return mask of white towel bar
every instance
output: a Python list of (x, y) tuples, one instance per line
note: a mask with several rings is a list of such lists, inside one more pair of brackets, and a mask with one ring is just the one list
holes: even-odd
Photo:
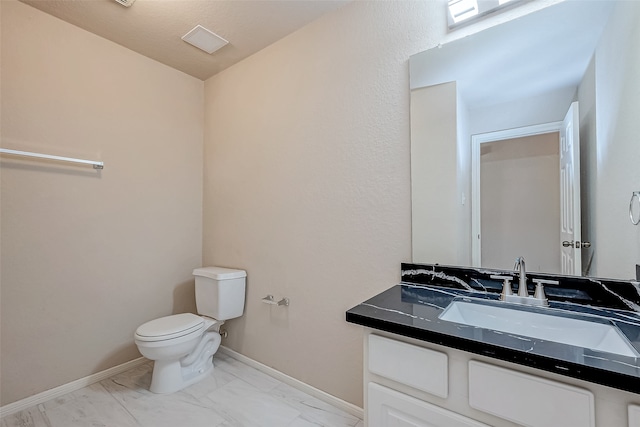
[(105, 167), (103, 162), (87, 160), (65, 157), (36, 153), (15, 150), (0, 148), (0, 153), (23, 156), (39, 158), (77, 163), (86, 164), (92, 165), (94, 169), (102, 169)]

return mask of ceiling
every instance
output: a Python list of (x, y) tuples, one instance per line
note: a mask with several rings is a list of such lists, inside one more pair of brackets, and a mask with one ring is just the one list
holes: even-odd
[(582, 79), (613, 8), (614, 1), (564, 1), (472, 35), (412, 56), (410, 61), (411, 89), (418, 88), (455, 80), (468, 108), (475, 109), (529, 98), (564, 88), (576, 88)]
[[(112, 0), (19, 0), (40, 10), (162, 63), (200, 79), (205, 80), (297, 30), (325, 14), (334, 11), (350, 0), (137, 0), (128, 8)], [(230, 42), (211, 55), (185, 42), (180, 38), (197, 25), (202, 25)]]

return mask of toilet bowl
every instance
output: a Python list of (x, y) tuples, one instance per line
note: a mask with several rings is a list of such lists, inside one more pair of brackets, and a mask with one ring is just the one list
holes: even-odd
[(135, 334), (135, 342), (141, 354), (145, 357), (154, 361), (154, 365), (150, 390), (155, 393), (172, 393), (197, 382), (209, 374), (213, 367), (212, 359), (220, 344), (221, 338), (217, 330), (222, 322), (209, 319), (187, 313), (155, 319), (140, 326)]
[(217, 267), (209, 267), (193, 270), (196, 277), (196, 303), (200, 316), (190, 313), (184, 313), (162, 317), (145, 323), (135, 331), (134, 340), (141, 354), (145, 357), (154, 361), (154, 365), (150, 390), (155, 393), (173, 393), (201, 380), (209, 374), (213, 368), (213, 356), (221, 344), (220, 327), (225, 320), (241, 316), (244, 308), (245, 282), (246, 273), (242, 271)]

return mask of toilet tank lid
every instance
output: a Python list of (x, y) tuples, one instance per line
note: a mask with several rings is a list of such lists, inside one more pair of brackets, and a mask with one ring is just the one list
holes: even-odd
[(197, 268), (193, 270), (193, 275), (198, 276), (211, 278), (217, 280), (222, 280), (240, 278), (246, 277), (246, 271), (242, 270), (228, 268), (218, 267), (205, 267), (201, 268)]

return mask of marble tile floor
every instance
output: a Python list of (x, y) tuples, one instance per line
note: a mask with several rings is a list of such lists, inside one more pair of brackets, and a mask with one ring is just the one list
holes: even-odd
[(202, 381), (178, 392), (168, 395), (157, 395), (148, 391), (152, 368), (152, 362), (145, 363), (125, 372), (68, 394), (5, 417), (1, 421), (1, 427), (261, 427), (364, 427), (362, 420), (284, 383), (224, 354), (215, 354), (213, 374)]

